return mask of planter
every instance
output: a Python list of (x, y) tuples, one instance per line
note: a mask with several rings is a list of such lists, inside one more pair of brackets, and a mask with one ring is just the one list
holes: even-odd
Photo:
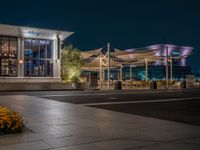
[(79, 87), (79, 83), (77, 82), (72, 82), (72, 88), (74, 89), (78, 89)]

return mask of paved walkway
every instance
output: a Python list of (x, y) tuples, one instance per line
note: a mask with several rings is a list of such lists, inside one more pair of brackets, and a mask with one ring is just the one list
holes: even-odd
[(14, 95), (16, 96), (0, 96), (0, 105), (7, 106), (23, 114), (26, 126), (30, 130), (28, 130), (21, 134), (9, 135), (0, 135), (0, 150), (38, 150), (42, 149), (51, 150), (136, 150), (174, 150), (172, 149), (181, 150), (200, 150), (200, 126), (195, 126), (146, 117), (110, 111), (93, 108), (50, 100), (39, 98), (32, 96)]

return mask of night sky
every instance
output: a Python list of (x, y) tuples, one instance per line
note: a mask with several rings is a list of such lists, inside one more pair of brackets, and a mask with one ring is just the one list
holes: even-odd
[(57, 29), (76, 32), (66, 41), (73, 44), (83, 50), (90, 50), (105, 46), (108, 41), (110, 42), (113, 47), (120, 49), (125, 49), (148, 46), (149, 45), (166, 43), (179, 45), (190, 46), (195, 48), (192, 55), (189, 58), (188, 64), (191, 65), (193, 70), (196, 71), (200, 70), (200, 1), (196, 0), (134, 0), (124, 1), (110, 0), (90, 1), (84, 0), (80, 1), (70, 0), (22, 0), (12, 1), (6, 0), (8, 1), (1, 1), (0, 8), (0, 23), (47, 28)]

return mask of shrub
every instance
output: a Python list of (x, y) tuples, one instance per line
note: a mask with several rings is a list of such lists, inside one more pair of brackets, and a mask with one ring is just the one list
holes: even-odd
[(71, 82), (79, 82), (80, 80), (81, 79), (77, 76), (72, 76), (70, 79)]
[(1, 134), (18, 133), (23, 131), (24, 127), (23, 121), (21, 115), (19, 113), (12, 111), (6, 107), (0, 107), (0, 132)]
[(62, 80), (67, 81), (72, 81), (70, 82), (78, 81), (80, 80), (81, 70), (81, 69), (84, 64), (84, 62), (81, 57), (81, 53), (79, 49), (74, 47), (71, 45), (67, 46), (65, 46), (61, 53), (61, 76)]

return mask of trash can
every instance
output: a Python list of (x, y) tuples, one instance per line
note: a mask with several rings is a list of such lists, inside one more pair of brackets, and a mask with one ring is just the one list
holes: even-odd
[(115, 84), (114, 89), (117, 90), (121, 90), (122, 89), (121, 82), (122, 81), (116, 81)]
[(186, 81), (181, 81), (180, 85), (182, 89), (183, 88), (186, 88)]
[(150, 89), (157, 89), (157, 82), (155, 81), (151, 81), (150, 84)]

